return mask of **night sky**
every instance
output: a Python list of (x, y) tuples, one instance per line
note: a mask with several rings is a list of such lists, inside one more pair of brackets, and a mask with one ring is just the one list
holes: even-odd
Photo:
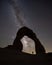
[[(16, 3), (20, 11), (20, 16), (23, 21), (24, 25), (32, 29), (37, 35), (37, 36), (41, 42), (44, 46), (47, 52), (52, 52), (52, 2), (49, 0), (17, 0)], [(4, 47), (8, 45), (12, 44), (15, 37), (16, 33), (21, 26), (20, 27), (20, 22), (17, 18), (15, 14), (15, 12), (13, 8), (9, 2), (8, 1), (10, 0), (0, 0), (0, 47)]]

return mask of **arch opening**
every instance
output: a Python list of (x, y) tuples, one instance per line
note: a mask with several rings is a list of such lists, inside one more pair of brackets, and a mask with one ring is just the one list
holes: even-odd
[(36, 54), (35, 49), (35, 44), (34, 40), (33, 40), (27, 36), (23, 36), (21, 40), (19, 41), (21, 41), (23, 45), (23, 50), (21, 51), (27, 53), (32, 54)]

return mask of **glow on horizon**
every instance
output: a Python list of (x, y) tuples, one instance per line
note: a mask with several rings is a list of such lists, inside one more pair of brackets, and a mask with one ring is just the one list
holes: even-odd
[(23, 50), (21, 51), (31, 54), (36, 54), (35, 49), (35, 45), (34, 41), (27, 36), (24, 36), (21, 40), (21, 41), (23, 45)]

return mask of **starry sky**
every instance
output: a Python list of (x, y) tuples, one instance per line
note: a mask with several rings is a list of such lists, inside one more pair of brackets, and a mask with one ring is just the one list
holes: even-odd
[[(41, 42), (44, 46), (46, 50), (46, 52), (52, 52), (52, 4), (51, 0), (15, 0), (17, 5), (16, 5), (18, 8), (20, 12), (19, 14), (21, 21), (22, 19), (22, 25), (24, 22), (24, 25), (32, 29), (37, 35), (37, 36)], [(14, 9), (10, 3), (9, 4), (9, 0), (0, 0), (0, 47), (4, 47), (8, 45), (12, 45), (13, 41), (15, 38), (16, 33), (21, 26), (20, 23), (21, 25), (21, 23), (17, 17), (16, 16), (15, 10)]]

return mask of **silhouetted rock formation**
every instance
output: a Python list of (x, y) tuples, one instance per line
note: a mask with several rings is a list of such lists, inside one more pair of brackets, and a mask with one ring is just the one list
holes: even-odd
[(45, 49), (37, 37), (35, 40), (35, 49), (37, 54), (39, 54), (46, 53)]
[(23, 48), (23, 46), (20, 40), (21, 40), (22, 37), (26, 35), (27, 36), (33, 40), (34, 40), (35, 44), (35, 48), (36, 54), (46, 53), (45, 52), (45, 50), (43, 46), (39, 40), (34, 32), (30, 29), (24, 26), (25, 27), (23, 27), (20, 29), (19, 30), (17, 33), (16, 37), (13, 44), (14, 47), (17, 48), (18, 51), (21, 51)]
[[(21, 27), (23, 28), (19, 29), (19, 32), (18, 30), (17, 35), (13, 43), (13, 45), (8, 45), (8, 46), (4, 48), (0, 48), (0, 65), (26, 65), (24, 64), (29, 65), (52, 65), (52, 53), (45, 53), (45, 49), (44, 48), (41, 44), (39, 40), (36, 36), (36, 35), (33, 31), (26, 27)], [(37, 56), (35, 53), (35, 55), (22, 52), (21, 52), (23, 48), (22, 42), (21, 44), (20, 39), (25, 35), (29, 37), (34, 40), (36, 48), (36, 50)], [(18, 53), (16, 53), (17, 50)], [(32, 51), (32, 53), (33, 53), (33, 52)], [(44, 53), (46, 54), (43, 54)]]
[[(20, 40), (20, 38), (21, 34), (20, 36), (16, 35), (16, 37), (13, 43), (13, 48), (16, 49), (17, 52), (21, 52), (23, 48), (23, 46)], [(17, 34), (18, 34), (18, 33), (17, 32)]]

